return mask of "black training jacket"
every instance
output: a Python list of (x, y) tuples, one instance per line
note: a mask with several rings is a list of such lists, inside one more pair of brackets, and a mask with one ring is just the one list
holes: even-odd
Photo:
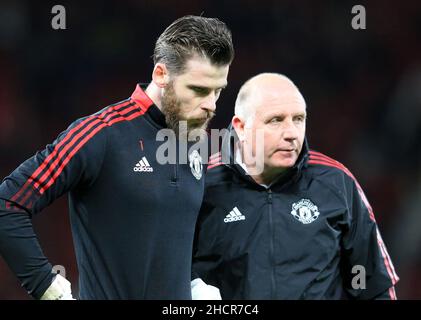
[(233, 139), (224, 139), (222, 153), (212, 155), (209, 161), (204, 198), (196, 229), (194, 249), (192, 278), (201, 277), (206, 283), (219, 287), (223, 299), (331, 299), (352, 298), (356, 299), (395, 298), (394, 286), (398, 278), (379, 232), (372, 209), (356, 179), (344, 165), (316, 151), (309, 151), (306, 142), (296, 164), (268, 188), (258, 184), (245, 173), (241, 166), (233, 162)]
[(41, 251), (31, 223), (31, 216), (39, 212), (64, 193), (69, 193), (69, 211), (79, 274), (79, 299), (190, 299), (191, 254), (195, 224), (203, 196), (204, 179), (199, 155), (193, 152), (187, 157), (178, 157), (178, 146), (168, 152), (177, 152), (177, 163), (160, 165), (155, 154), (170, 144), (168, 140), (160, 141), (157, 137), (158, 131), (166, 128), (165, 117), (144, 92), (139, 85), (129, 99), (107, 107), (97, 113), (76, 121), (51, 144), (21, 165), (0, 184), (0, 253), (29, 293), (38, 299), (49, 286), (53, 277), (52, 266)]

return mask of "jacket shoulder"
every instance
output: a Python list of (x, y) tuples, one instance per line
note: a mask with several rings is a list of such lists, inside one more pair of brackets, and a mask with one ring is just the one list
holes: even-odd
[(341, 185), (345, 182), (350, 183), (348, 182), (355, 181), (356, 183), (356, 179), (349, 169), (344, 165), (340, 162), (322, 153), (310, 149), (307, 164), (308, 170), (314, 178), (323, 180), (325, 182), (336, 186)]
[(222, 160), (221, 152), (218, 152), (211, 155), (208, 160), (206, 176), (206, 186), (209, 187), (220, 184), (223, 184), (231, 180), (232, 170), (225, 165)]

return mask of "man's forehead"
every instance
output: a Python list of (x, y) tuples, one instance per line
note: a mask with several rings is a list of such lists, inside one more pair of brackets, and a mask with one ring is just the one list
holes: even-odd
[(305, 112), (306, 108), (305, 101), (297, 89), (296, 91), (290, 91), (286, 92), (280, 91), (275, 91), (255, 92), (254, 95), (255, 99), (253, 102), (256, 108), (256, 111), (261, 112), (267, 113), (275, 111), (278, 112), (284, 111), (287, 112)]
[(183, 73), (176, 76), (183, 82), (191, 82), (199, 84), (203, 81), (209, 81), (213, 86), (215, 81), (220, 85), (225, 86), (227, 82), (227, 78), (229, 69), (229, 65), (220, 66), (211, 63), (208, 59), (195, 57), (197, 58), (192, 58), (187, 61)]

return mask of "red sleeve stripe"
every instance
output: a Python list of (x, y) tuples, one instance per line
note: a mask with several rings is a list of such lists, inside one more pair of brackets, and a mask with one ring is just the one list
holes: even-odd
[[(98, 132), (105, 127), (121, 121), (127, 121), (136, 118), (144, 113), (136, 112), (127, 117), (117, 117), (113, 119), (107, 123), (107, 122), (102, 123), (98, 126), (89, 134), (82, 139), (71, 151), (65, 158), (61, 158), (59, 163), (60, 165), (55, 172), (48, 170), (48, 174), (44, 182), (46, 184), (40, 188), (39, 193), (42, 194), (55, 182), (57, 178), (61, 173), (68, 163), (79, 150)], [(25, 204), (29, 197), (33, 194), (30, 188), (22, 200), (22, 203)]]
[(355, 181), (356, 180), (352, 173), (341, 163), (340, 162), (329, 157), (325, 155), (318, 152), (312, 151), (309, 152), (310, 158), (310, 160), (316, 160), (325, 161), (330, 163), (343, 171)]
[(221, 152), (219, 152), (212, 154), (209, 158), (209, 160), (212, 159), (216, 158), (221, 157)]
[[(65, 167), (68, 163), (79, 150), (98, 132), (107, 126), (110, 126), (116, 122), (127, 121), (131, 120), (143, 114), (145, 112), (138, 111), (126, 117), (119, 116), (112, 119), (111, 121), (102, 123), (98, 126), (89, 134), (82, 139), (72, 150), (64, 159), (60, 159), (61, 164), (53, 174), (52, 169), (47, 171), (48, 175), (46, 176), (43, 182), (46, 184), (40, 188), (39, 192), (42, 194), (54, 183)], [(22, 200), (24, 204), (32, 193), (30, 188), (27, 193)], [(76, 140), (80, 137), (75, 137)], [(58, 162), (53, 163), (56, 165)], [(45, 179), (48, 178), (49, 180)]]
[(134, 110), (138, 109), (137, 106), (130, 106), (132, 107), (127, 107), (122, 111), (115, 111), (111, 113), (103, 119), (99, 118), (99, 117), (91, 122), (82, 130), (72, 138), (71, 142), (66, 145), (59, 153), (57, 157), (53, 162), (49, 164), (46, 172), (39, 179), (39, 181), (34, 184), (34, 187), (39, 190), (42, 195), (45, 191), (45, 189), (42, 185), (46, 183), (49, 176), (51, 180), (53, 172), (57, 166), (62, 160), (65, 154), (75, 145), (78, 140), (89, 132), (93, 127), (102, 122), (104, 123), (111, 122), (110, 120), (115, 119), (113, 118), (124, 116), (128, 113)]
[(108, 126), (112, 126), (115, 123), (123, 121), (129, 121), (142, 115), (144, 112), (139, 111), (135, 113), (134, 113), (129, 116), (125, 117), (120, 116), (120, 117), (115, 118), (107, 123), (108, 122), (105, 122), (100, 125), (81, 141), (78, 144), (65, 159), (62, 164), (54, 175), (47, 184), (41, 191), (41, 193), (42, 193), (52, 185), (56, 179), (60, 174), (66, 165), (77, 152), (84, 145), (98, 132), (104, 128)]
[[(79, 131), (83, 132), (87, 126), (98, 118), (104, 118), (107, 114), (112, 114), (116, 111), (131, 105), (130, 101), (124, 101), (124, 102), (110, 107), (105, 110), (99, 115), (95, 115), (88, 117), (67, 133), (63, 140), (62, 140), (55, 146), (53, 151), (34, 172), (21, 189), (12, 199), (14, 201), (18, 200), (21, 195), (23, 191), (27, 191), (26, 189), (33, 183), (32, 187), (38, 192), (40, 192), (38, 187), (42, 182), (42, 177), (38, 176), (45, 170), (51, 173), (52, 168), (49, 166), (51, 162), (57, 155), (60, 157), (63, 153), (58, 153), (62, 146), (66, 147), (66, 142), (70, 140), (70, 142), (67, 146), (69, 148), (74, 142), (73, 138), (75, 134)], [(18, 201), (23, 204), (25, 201)]]
[(220, 160), (222, 157), (221, 152), (217, 152), (219, 153), (212, 154), (208, 159), (208, 163), (209, 163)]
[(314, 160), (310, 159), (307, 164), (314, 165), (323, 165), (337, 168), (343, 171), (349, 176), (353, 179), (356, 184), (357, 189), (359, 193), (359, 194), (368, 210), (370, 219), (375, 222), (376, 221), (375, 217), (374, 212), (360, 185), (359, 184), (352, 175), (347, 173), (348, 170), (343, 170), (345, 169), (341, 167), (333, 164), (326, 161)]
[(377, 236), (378, 244), (381, 250), (385, 265), (390, 278), (391, 278), (393, 286), (394, 285), (399, 281), (399, 278), (396, 272), (393, 264), (386, 248), (379, 231), (376, 225), (376, 232)]
[(214, 164), (221, 161), (222, 160), (222, 156), (219, 156), (219, 157), (211, 159), (209, 159), (208, 164)]
[(344, 165), (337, 161), (325, 156), (316, 155), (312, 155), (310, 152), (310, 158), (308, 162), (310, 165), (313, 164), (317, 164), (329, 166), (337, 168), (345, 172), (348, 176), (352, 178), (355, 183), (359, 193), (361, 197), (369, 212), (370, 218), (371, 220), (375, 221), (375, 216), (372, 208), (361, 187), (356, 179), (353, 175)]
[[(337, 168), (343, 171), (352, 178), (355, 183), (360, 196), (364, 203), (369, 213), (370, 219), (375, 222), (375, 218), (373, 210), (366, 197), (361, 187), (356, 179), (348, 169), (341, 163), (318, 152), (310, 151), (310, 158), (308, 162), (311, 165), (318, 164)], [(377, 239), (384, 261), (387, 271), (392, 281), (393, 285), (396, 284), (399, 279), (396, 273), (393, 265), (390, 258), (380, 234), (377, 228)]]
[[(105, 115), (109, 114), (128, 106), (133, 104), (126, 100), (123, 102), (116, 105), (111, 106), (102, 112), (99, 116), (95, 115), (88, 117), (67, 133), (63, 140), (62, 140), (55, 146), (53, 151), (43, 162), (35, 171), (30, 177), (24, 185), (10, 200), (18, 202), (23, 205), (24, 201), (19, 200), (24, 191), (26, 192), (31, 185), (33, 190), (39, 193), (38, 187), (40, 184), (40, 178), (39, 176), (46, 168), (49, 172), (49, 168), (47, 167), (53, 158), (57, 156), (60, 149), (66, 142), (72, 139), (74, 134), (83, 129), (91, 122), (97, 118), (104, 118)], [(73, 142), (71, 140), (70, 144)]]
[(394, 286), (393, 286), (389, 288), (389, 293), (391, 300), (397, 300), (397, 297)]
[[(23, 198), (19, 203), (24, 204), (32, 193), (32, 190), (37, 190), (38, 194), (43, 194), (55, 181), (66, 165), (78, 150), (98, 132), (105, 127), (121, 121), (129, 121), (145, 113), (149, 106), (134, 105), (134, 102), (126, 101), (123, 103), (109, 107), (99, 115), (94, 115), (84, 120), (74, 128), (68, 132), (64, 139), (56, 145), (53, 151), (44, 161), (31, 176), (20, 190), (12, 199), (14, 201), (20, 197), (25, 190), (25, 194)], [(74, 147), (74, 146), (78, 140), (89, 132), (95, 125), (99, 125), (92, 130), (90, 134), (85, 137)], [(64, 158), (65, 154), (73, 147), (70, 153)], [(58, 164), (62, 165), (54, 172)], [(40, 178), (39, 175), (46, 170)], [(32, 185), (32, 189), (28, 187)], [(65, 143), (70, 140), (68, 144)], [(62, 150), (59, 149), (64, 146)], [(56, 157), (54, 161), (51, 160)]]
[(207, 168), (208, 170), (218, 166), (222, 165), (222, 162), (216, 162), (218, 163), (210, 164), (209, 164)]

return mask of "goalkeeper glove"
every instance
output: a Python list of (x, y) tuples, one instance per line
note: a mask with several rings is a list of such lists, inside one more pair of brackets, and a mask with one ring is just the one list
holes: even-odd
[(57, 274), (54, 279), (50, 286), (44, 293), (41, 298), (41, 300), (75, 300), (72, 295), (71, 290), (71, 285), (69, 281), (65, 278), (59, 274)]
[(192, 300), (222, 300), (219, 289), (218, 288), (211, 285), (207, 285), (202, 279), (198, 278), (197, 278), (192, 281), (191, 282), (191, 286)]

